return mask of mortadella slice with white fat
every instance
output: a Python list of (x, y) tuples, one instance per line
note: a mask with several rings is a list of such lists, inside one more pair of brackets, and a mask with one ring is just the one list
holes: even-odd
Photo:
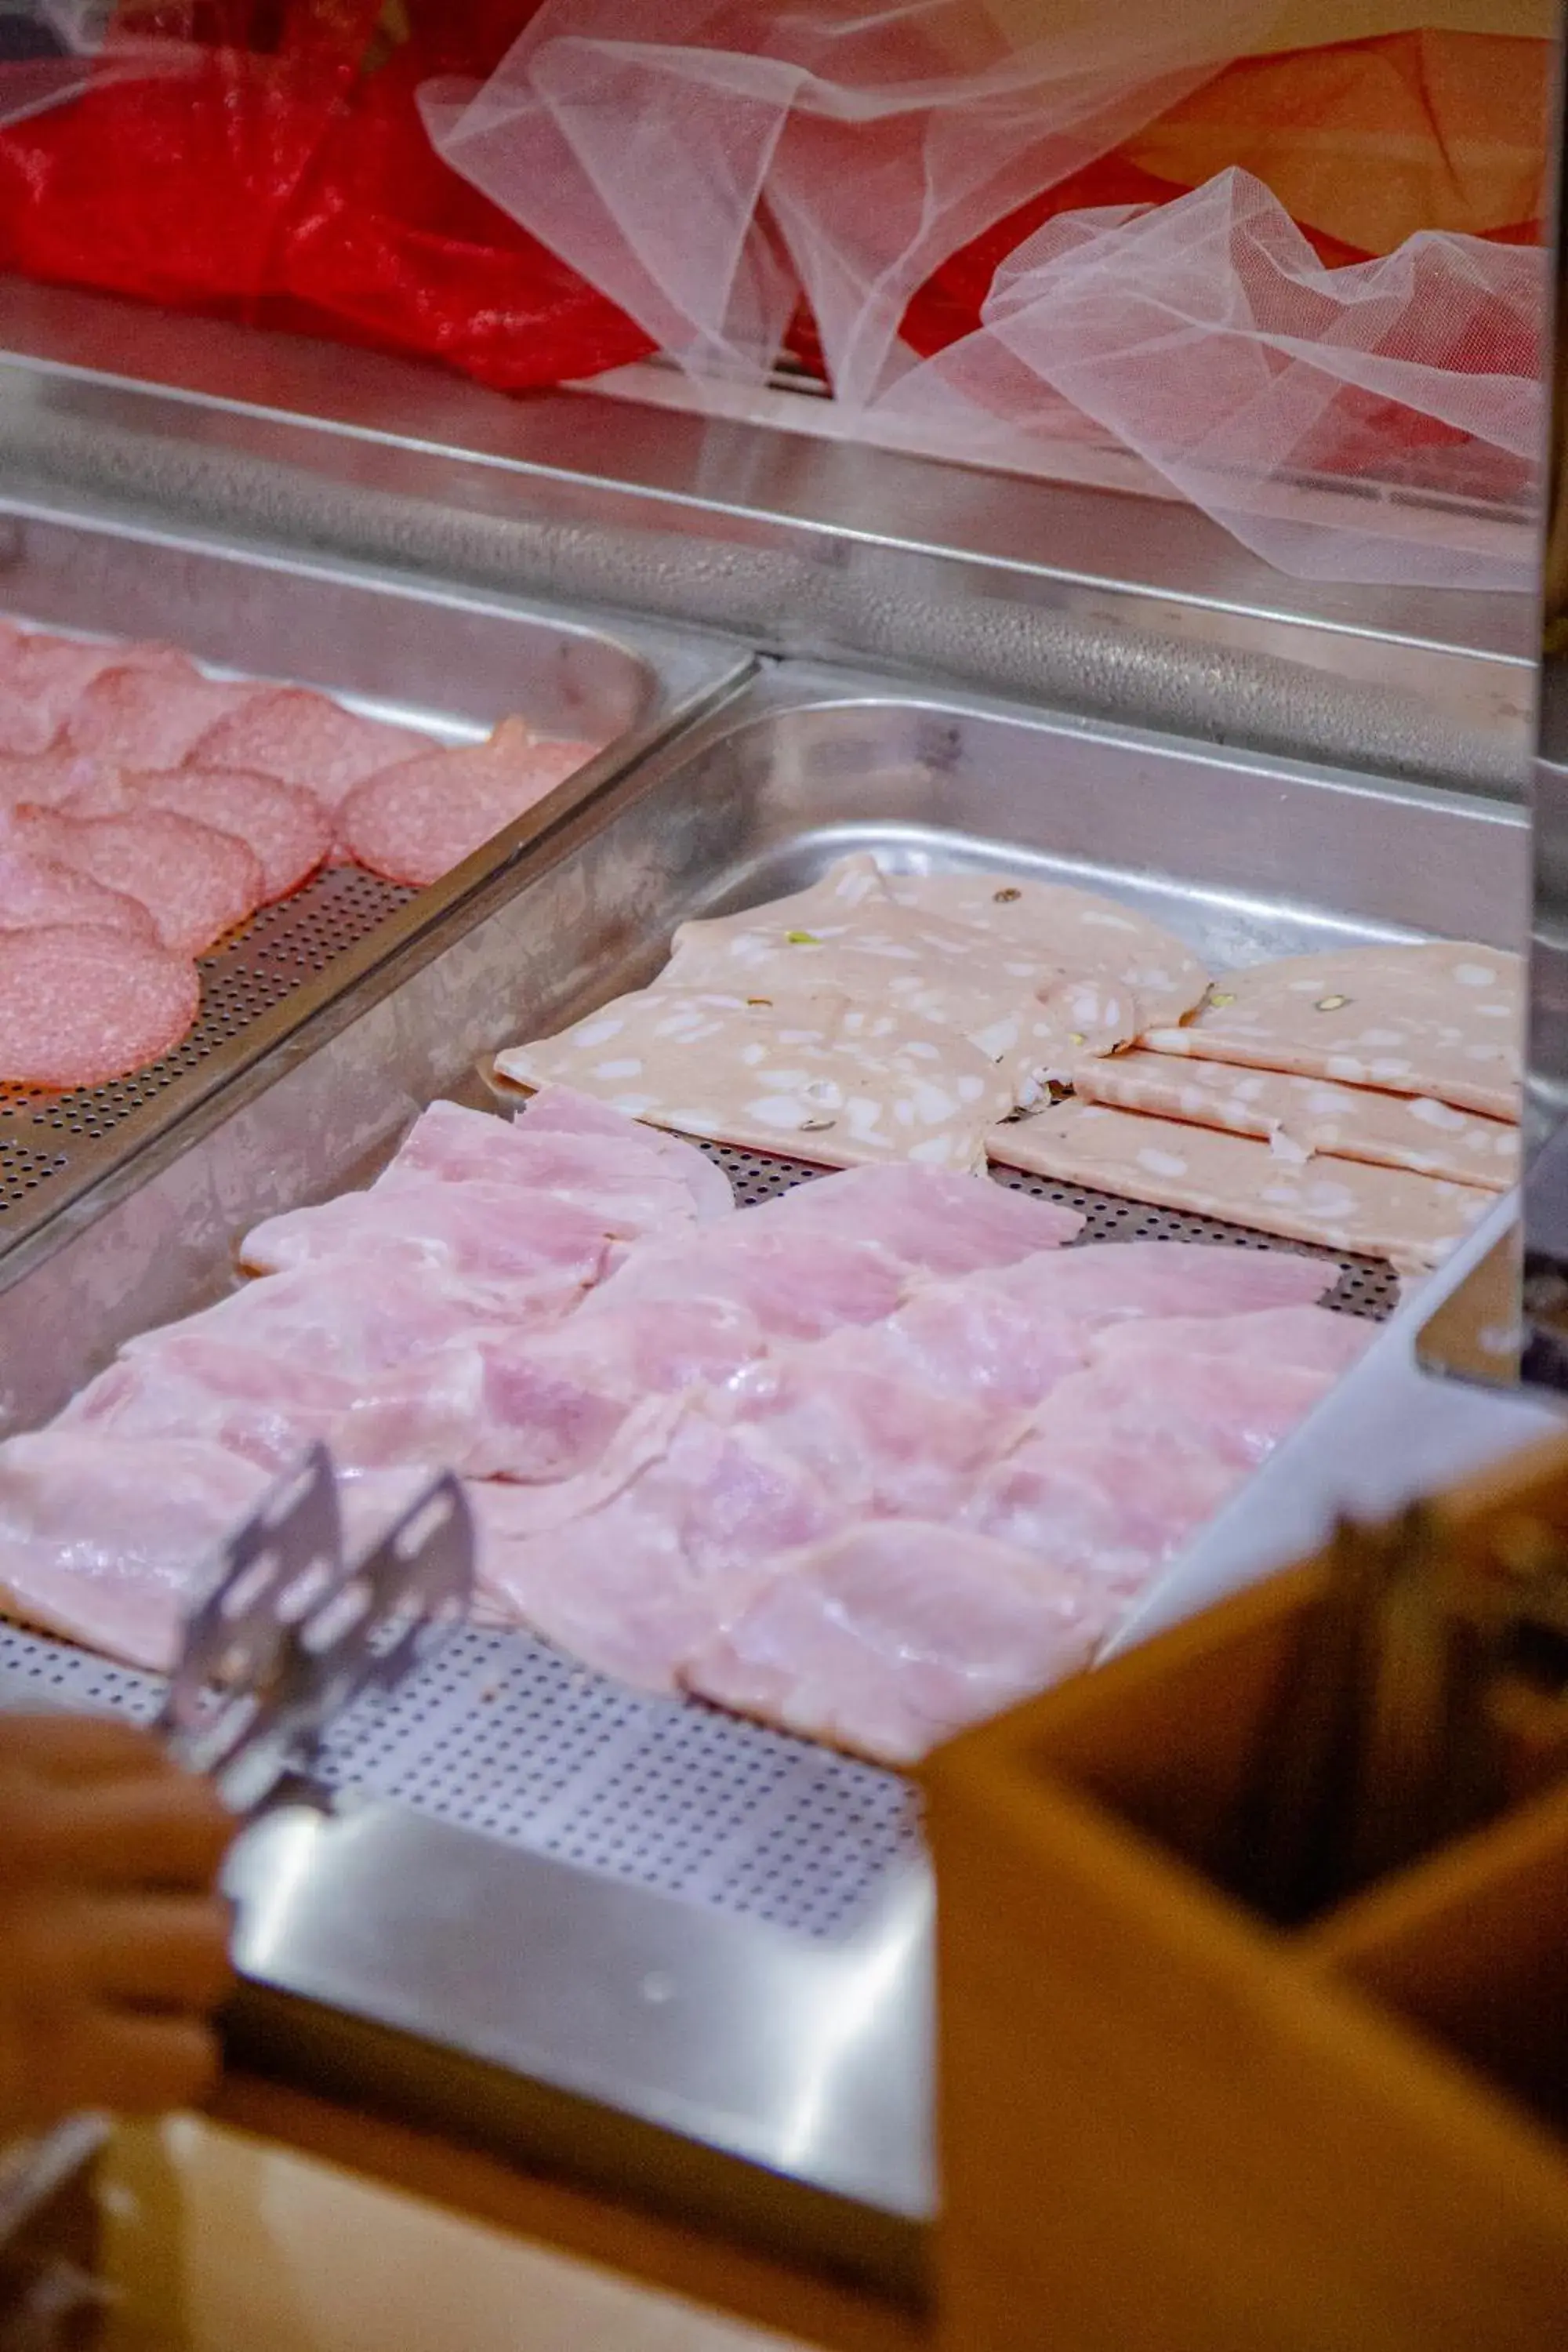
[(1193, 1122), (1268, 1141), (1280, 1160), (1300, 1164), (1315, 1154), (1395, 1168), (1497, 1191), (1505, 1190), (1516, 1180), (1520, 1130), (1508, 1121), (1461, 1109), (1431, 1097), (1408, 1095), (1161, 1053), (1137, 1051), (1080, 1066), (1074, 1076), (1079, 1097), (1110, 1106)]
[(1521, 961), (1518, 955), (1473, 944), (1444, 942), (1342, 950), (1275, 961), (1226, 974), (1189, 1024), (1180, 1026), (1148, 1025), (1142, 1043), (1161, 1053), (1193, 1055), (1436, 1099), (1510, 1120), (1518, 1118), (1522, 1044)]
[(556, 1037), (500, 1053), (494, 1066), (502, 1077), (529, 1086), (562, 1083), (608, 1102), (629, 1116), (687, 1134), (837, 1167), (904, 1160), (935, 1167), (977, 1171), (984, 1167), (985, 1130), (1014, 1106), (1011, 1084), (982, 1051), (956, 1030), (890, 1009), (879, 1009), (835, 992), (751, 1001), (740, 994), (658, 986), (616, 1001)]
[(1213, 1129), (1075, 1100), (999, 1128), (987, 1139), (991, 1158), (1004, 1165), (1329, 1248), (1387, 1260), (1402, 1270), (1419, 1271), (1437, 1264), (1490, 1204), (1490, 1193), (1412, 1172), (1347, 1160), (1312, 1161), (1300, 1167), (1282, 1162), (1266, 1143)]

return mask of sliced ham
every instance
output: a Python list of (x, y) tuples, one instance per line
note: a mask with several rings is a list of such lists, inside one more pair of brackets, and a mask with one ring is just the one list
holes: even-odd
[(1075, 1074), (1076, 1091), (1085, 1099), (1173, 1118), (1269, 1141), (1281, 1160), (1300, 1163), (1313, 1154), (1362, 1160), (1501, 1192), (1515, 1181), (1519, 1159), (1518, 1127), (1426, 1096), (1395, 1093), (1161, 1052), (1139, 1051), (1081, 1066)]
[(759, 1429), (778, 1451), (809, 1470), (826, 1495), (855, 1517), (902, 1517), (936, 1520), (955, 1517), (984, 1468), (1026, 1426), (1021, 1415), (1015, 1430), (992, 1402), (941, 1393), (911, 1378), (837, 1357), (831, 1340), (823, 1346), (784, 1349), (736, 1373), (705, 1406), (716, 1420)]
[(758, 1212), (771, 1230), (869, 1238), (910, 1266), (931, 1276), (957, 1276), (988, 1266), (1001, 1266), (1069, 1242), (1082, 1230), (1083, 1219), (1074, 1211), (975, 1176), (904, 1163), (884, 1168), (862, 1168), (798, 1185)]
[(1360, 1360), (1375, 1335), (1375, 1326), (1363, 1318), (1308, 1306), (1268, 1308), (1233, 1316), (1178, 1318), (1125, 1321), (1104, 1328), (1091, 1336), (1090, 1349), (1096, 1362), (1124, 1362), (1154, 1355), (1168, 1366), (1179, 1358), (1219, 1357), (1334, 1378)]
[(141, 902), (71, 869), (20, 850), (0, 846), (0, 929), (28, 929), (60, 924), (83, 924), (118, 932), (150, 945), (157, 944), (157, 929), (147, 908)]
[(193, 669), (189, 675), (174, 675), (167, 668), (132, 664), (103, 668), (76, 698), (63, 728), (63, 743), (71, 751), (100, 756), (127, 769), (142, 772), (175, 768), (188, 756), (205, 733), (253, 698), (259, 690), (255, 685), (216, 681)]
[(420, 1117), (374, 1189), (395, 1190), (415, 1177), (453, 1183), (475, 1180), (552, 1193), (583, 1206), (593, 1205), (630, 1222), (626, 1230), (679, 1229), (731, 1213), (734, 1203), (726, 1178), (700, 1152), (609, 1113), (614, 1125), (552, 1125), (542, 1095), (523, 1120), (437, 1101)]
[(1092, 1244), (1039, 1256), (980, 1279), (986, 1288), (998, 1287), (1030, 1312), (1070, 1315), (1092, 1329), (1130, 1318), (1235, 1316), (1318, 1302), (1337, 1279), (1337, 1269), (1313, 1258), (1272, 1249), (1145, 1240)]
[(471, 1475), (539, 1483), (594, 1478), (628, 1420), (647, 1400), (676, 1397), (694, 1387), (726, 1383), (765, 1351), (767, 1335), (749, 1309), (728, 1300), (697, 1298), (628, 1299), (601, 1314), (571, 1316), (551, 1330), (484, 1339), (480, 1344), (486, 1376), (482, 1421), (458, 1465)]
[(21, 810), (10, 821), (18, 845), (140, 900), (150, 911), (163, 946), (181, 956), (199, 955), (255, 912), (261, 900), (264, 878), (253, 852), (234, 837), (156, 807), (124, 815), (76, 819), (50, 810)]
[(457, 1184), (410, 1177), (392, 1189), (342, 1194), (325, 1203), (284, 1213), (252, 1228), (239, 1246), (240, 1263), (251, 1272), (268, 1274), (302, 1271), (347, 1257), (380, 1263), (395, 1281), (405, 1269), (500, 1292), (511, 1285), (533, 1286), (542, 1277), (585, 1289), (600, 1280), (616, 1261), (618, 1245), (635, 1238), (640, 1229), (633, 1214), (614, 1218), (544, 1192), (526, 1194), (510, 1186), (471, 1181)]
[(524, 1085), (563, 1083), (605, 1099), (627, 1115), (685, 1133), (837, 1167), (904, 1159), (924, 1165), (973, 1171), (983, 1166), (985, 1129), (1012, 1106), (1013, 1089), (984, 1055), (957, 1030), (837, 995), (758, 1001), (660, 986), (621, 998), (555, 1038), (502, 1052), (495, 1063), (501, 1076)]
[(690, 1192), (700, 1224), (731, 1214), (736, 1204), (729, 1178), (700, 1148), (645, 1126), (636, 1126), (607, 1106), (563, 1086), (548, 1086), (536, 1093), (529, 1103), (523, 1132), (532, 1139), (547, 1133), (577, 1137), (594, 1136), (614, 1139), (622, 1150), (630, 1150), (634, 1138), (637, 1146), (652, 1151), (665, 1169), (677, 1172)]
[(56, 1089), (97, 1085), (151, 1063), (180, 1043), (195, 1020), (200, 1004), (200, 979), (192, 962), (123, 929), (110, 929), (94, 921), (0, 930), (0, 1080)]
[(908, 1268), (872, 1240), (772, 1229), (757, 1211), (745, 1211), (716, 1232), (669, 1248), (643, 1251), (632, 1256), (582, 1308), (584, 1317), (613, 1313), (629, 1299), (709, 1300), (741, 1307), (755, 1317), (770, 1340), (819, 1338), (847, 1324), (877, 1322), (892, 1311), (902, 1297)]
[(129, 1444), (184, 1437), (202, 1439), (276, 1475), (287, 1471), (317, 1439), (329, 1444), (337, 1469), (347, 1474), (404, 1466), (463, 1466), (485, 1423), (486, 1365), (473, 1341), (462, 1338), (424, 1351), (415, 1360), (363, 1370), (324, 1368), (306, 1357), (274, 1353), (236, 1339), (230, 1329), (197, 1324), (174, 1328), (114, 1363), (74, 1400), (54, 1426), (96, 1432)]
[(983, 1536), (942, 1526), (904, 1522), (857, 1525), (777, 1561), (773, 1575), (680, 1669), (684, 1687), (735, 1710), (885, 1763), (909, 1764), (967, 1724), (981, 1720), (1087, 1664), (1110, 1616), (1104, 1593), (1041, 1559)]
[(493, 836), (549, 797), (564, 779), (595, 755), (596, 746), (542, 743), (521, 719), (508, 719), (482, 744), (428, 751), (363, 780), (343, 798), (339, 815), (340, 835), (349, 854), (370, 870), (396, 882), (417, 886), (431, 884), (460, 864)]
[(156, 772), (101, 774), (55, 804), (69, 816), (93, 817), (132, 814), (140, 808), (158, 808), (239, 840), (252, 851), (261, 870), (261, 904), (271, 904), (295, 890), (322, 864), (331, 848), (332, 828), (327, 811), (310, 793), (270, 778), (231, 770), (202, 770), (188, 766)]
[(138, 1666), (166, 1671), (177, 1654), (184, 1613), (202, 1590), (225, 1539), (258, 1504), (269, 1483), (268, 1474), (216, 1445), (184, 1437), (128, 1443), (91, 1431), (61, 1428), (11, 1439), (0, 1447), (0, 1606), (26, 1622)]
[(1492, 1195), (1471, 1187), (1358, 1161), (1315, 1160), (1300, 1168), (1279, 1160), (1267, 1144), (1210, 1129), (1082, 1102), (1071, 1102), (997, 1129), (988, 1140), (993, 1159), (1028, 1171), (1343, 1252), (1385, 1259), (1404, 1271), (1435, 1265), (1485, 1211)]
[(808, 1471), (773, 1447), (763, 1432), (743, 1426), (723, 1430), (696, 1408), (682, 1409), (655, 1453), (601, 1505), (541, 1532), (533, 1494), (523, 1488), (474, 1488), (481, 1535), (481, 1572), (487, 1591), (517, 1618), (584, 1663), (640, 1688), (673, 1692), (682, 1663), (765, 1581), (779, 1556), (835, 1532), (842, 1517)]
[(189, 757), (201, 768), (230, 768), (264, 774), (309, 792), (333, 811), (356, 783), (399, 761), (416, 758), (432, 751), (431, 739), (410, 729), (364, 717), (309, 688), (279, 688), (252, 695), (240, 709), (223, 718), (196, 740)]
[(1447, 1102), (1509, 1120), (1519, 1117), (1523, 1015), (1521, 958), (1513, 953), (1465, 943), (1442, 943), (1342, 950), (1277, 961), (1226, 974), (1191, 1022), (1180, 1027), (1151, 1024), (1143, 1043), (1161, 1053), (1189, 1055)]

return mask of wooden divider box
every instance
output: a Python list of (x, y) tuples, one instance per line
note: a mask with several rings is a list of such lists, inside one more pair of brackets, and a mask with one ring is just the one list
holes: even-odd
[[(1224, 1892), (1210, 1867), (1289, 1663), (1326, 1589), (1322, 1562), (1263, 1586), (952, 1743), (925, 1769), (939, 1902), (941, 2229), (937, 2239), (942, 2342), (947, 2352), (1545, 2352), (1568, 2339), (1568, 1781), (1292, 1933), (1273, 1928)], [(1556, 1441), (1437, 1507), (1447, 1541), (1492, 1547), (1526, 1521), (1568, 1528), (1568, 1447)]]

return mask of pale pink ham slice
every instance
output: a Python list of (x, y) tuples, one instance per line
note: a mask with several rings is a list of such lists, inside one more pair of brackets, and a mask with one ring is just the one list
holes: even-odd
[(222, 719), (197, 740), (190, 753), (193, 763), (203, 768), (226, 767), (268, 775), (311, 793), (330, 809), (336, 809), (354, 784), (391, 765), (431, 751), (431, 740), (416, 731), (353, 713), (326, 696), (306, 688), (280, 688), (253, 694), (239, 709)]
[(1143, 1240), (1084, 1245), (1067, 1251), (1035, 1255), (1016, 1266), (977, 1277), (986, 1288), (998, 1287), (1029, 1312), (1069, 1315), (1093, 1329), (1130, 1318), (1226, 1317), (1318, 1302), (1333, 1285), (1337, 1270), (1320, 1260), (1280, 1250)]
[(1375, 1327), (1365, 1319), (1310, 1306), (1272, 1308), (1233, 1316), (1175, 1318), (1121, 1322), (1103, 1328), (1090, 1336), (1089, 1347), (1096, 1362), (1119, 1362), (1152, 1354), (1168, 1366), (1182, 1356), (1239, 1359), (1277, 1369), (1334, 1377), (1360, 1360), (1375, 1335)]
[(1480, 1216), (1493, 1196), (1484, 1192), (1399, 1170), (1349, 1160), (1313, 1160), (1300, 1167), (1281, 1161), (1265, 1143), (1205, 1128), (1089, 1103), (1069, 1102), (994, 1130), (988, 1142), (994, 1159), (1037, 1173), (1343, 1252), (1386, 1259), (1401, 1270), (1421, 1270), (1436, 1265)]
[(174, 768), (187, 757), (205, 733), (258, 694), (256, 685), (216, 681), (193, 669), (187, 677), (138, 664), (103, 668), (77, 698), (66, 720), (62, 740), (70, 751), (100, 756), (127, 769), (144, 772)]
[(921, 1285), (887, 1320), (835, 1333), (816, 1351), (821, 1360), (875, 1378), (889, 1377), (919, 1385), (931, 1395), (986, 1403), (993, 1412), (1037, 1406), (1060, 1380), (1085, 1367), (1089, 1352), (1089, 1328), (1071, 1315), (1044, 1310), (1004, 1286), (965, 1279)]
[(1075, 1073), (1076, 1092), (1084, 1099), (1214, 1127), (1270, 1142), (1280, 1159), (1299, 1164), (1313, 1154), (1363, 1160), (1501, 1192), (1516, 1181), (1520, 1134), (1515, 1124), (1458, 1108), (1430, 1097), (1406, 1095), (1163, 1053), (1133, 1052), (1080, 1066)]
[(147, 908), (139, 901), (94, 881), (89, 876), (0, 845), (0, 929), (27, 929), (58, 924), (85, 924), (118, 932), (150, 945), (157, 944), (157, 929)]
[(296, 889), (322, 864), (331, 848), (332, 830), (327, 812), (311, 794), (271, 778), (231, 770), (201, 770), (187, 766), (157, 772), (101, 774), (56, 803), (67, 815), (90, 817), (124, 814), (141, 808), (159, 808), (239, 840), (252, 851), (261, 869), (262, 904), (272, 904)]
[(695, 1149), (674, 1145), (626, 1119), (616, 1131), (555, 1128), (531, 1112), (524, 1121), (443, 1102), (433, 1104), (418, 1119), (374, 1189), (384, 1192), (416, 1178), (453, 1183), (476, 1180), (535, 1192), (546, 1191), (577, 1204), (611, 1212), (633, 1231), (679, 1230), (733, 1210), (728, 1181)]
[(405, 1269), (488, 1287), (534, 1284), (542, 1276), (585, 1289), (602, 1279), (623, 1244), (641, 1230), (633, 1217), (614, 1218), (544, 1192), (523, 1194), (513, 1187), (471, 1181), (460, 1184), (409, 1178), (394, 1188), (351, 1193), (267, 1220), (245, 1236), (239, 1253), (241, 1264), (255, 1273), (272, 1274), (323, 1267), (345, 1256), (380, 1262), (395, 1281)]
[(181, 956), (199, 955), (255, 912), (262, 898), (262, 867), (247, 845), (227, 835), (155, 807), (122, 816), (76, 819), (50, 810), (23, 809), (11, 819), (13, 837), (22, 847), (140, 900), (151, 912), (163, 946)]
[(1523, 1016), (1521, 958), (1513, 953), (1465, 943), (1443, 943), (1342, 950), (1272, 961), (1227, 973), (1190, 1023), (1178, 1028), (1151, 1022), (1143, 1042), (1161, 1053), (1186, 1055), (1436, 1099), (1512, 1121), (1519, 1117)]
[(957, 1276), (988, 1265), (1003, 1265), (1070, 1241), (1082, 1230), (1083, 1217), (1070, 1210), (973, 1175), (907, 1164), (861, 1168), (796, 1186), (761, 1211), (771, 1229), (873, 1239), (905, 1263), (932, 1276)]
[[(450, 1343), (481, 1336), (487, 1330), (543, 1328), (563, 1317), (582, 1297), (581, 1286), (572, 1270), (543, 1270), (534, 1280), (500, 1285), (464, 1284), (447, 1269), (405, 1264), (393, 1280), (380, 1258), (351, 1255), (249, 1283), (177, 1328), (281, 1360), (290, 1359), (372, 1387), (383, 1374), (419, 1363)], [(129, 1359), (160, 1348), (167, 1335), (155, 1331), (128, 1342), (121, 1354)]]
[(536, 1138), (544, 1133), (611, 1138), (627, 1150), (635, 1144), (654, 1152), (664, 1168), (678, 1172), (690, 1192), (700, 1224), (707, 1224), (732, 1213), (736, 1204), (729, 1180), (721, 1168), (697, 1147), (647, 1127), (637, 1125), (605, 1105), (562, 1086), (550, 1086), (535, 1093), (528, 1105), (524, 1134)]
[(494, 1065), (501, 1076), (522, 1085), (567, 1084), (650, 1123), (728, 1144), (775, 1151), (832, 1167), (900, 1160), (973, 1171), (984, 1166), (984, 1133), (1016, 1100), (1012, 1083), (960, 1030), (837, 994), (793, 998), (709, 993), (660, 985), (617, 1000), (556, 1037), (503, 1051)]
[(531, 1482), (575, 1480), (595, 1473), (630, 1415), (650, 1398), (672, 1397), (697, 1386), (724, 1382), (763, 1353), (767, 1338), (754, 1317), (742, 1307), (720, 1299), (631, 1300), (600, 1315), (571, 1317), (552, 1330), (488, 1338), (480, 1341), (486, 1374), (482, 1426), (458, 1465), (470, 1475)]
[(461, 1466), (485, 1424), (486, 1364), (478, 1346), (459, 1339), (422, 1352), (412, 1361), (364, 1370), (327, 1370), (303, 1354), (271, 1354), (201, 1322), (168, 1329), (111, 1365), (70, 1403), (54, 1427), (98, 1431), (127, 1444), (179, 1437), (200, 1438), (277, 1475), (288, 1470), (316, 1439), (331, 1445), (336, 1468), (344, 1473), (404, 1466)]
[(753, 1315), (771, 1339), (816, 1339), (844, 1324), (877, 1322), (894, 1309), (902, 1295), (909, 1269), (873, 1241), (772, 1229), (761, 1211), (744, 1211), (715, 1232), (668, 1248), (644, 1250), (633, 1255), (583, 1307), (584, 1317), (613, 1313), (626, 1301), (707, 1299), (731, 1304)]
[(144, 667), (174, 685), (200, 677), (195, 665), (174, 648), (158, 645), (90, 644), (39, 633), (28, 633), (13, 650), (0, 680), (0, 752), (25, 757), (46, 752), (54, 746), (77, 702), (100, 675), (111, 668)]
[(595, 755), (593, 745), (542, 745), (525, 720), (509, 718), (481, 744), (429, 752), (365, 779), (343, 798), (339, 815), (339, 835), (351, 857), (387, 879), (416, 886), (430, 885), (458, 866), (500, 832), (547, 799), (565, 777)]
[(223, 1542), (257, 1505), (269, 1484), (268, 1474), (216, 1445), (185, 1437), (126, 1443), (88, 1430), (61, 1428), (11, 1439), (0, 1450), (0, 1607), (26, 1622), (138, 1666), (166, 1671), (177, 1654), (185, 1612), (202, 1591)]
[(685, 1687), (727, 1707), (886, 1764), (910, 1764), (965, 1725), (984, 1719), (1088, 1664), (1112, 1613), (1104, 1592), (1023, 1551), (949, 1526), (903, 1522), (858, 1525), (776, 1561), (773, 1573), (716, 1634), (684, 1661), (679, 1676)]
[(857, 1517), (898, 1517), (945, 1521), (958, 1513), (983, 1471), (1028, 1426), (1021, 1414), (1014, 1425), (989, 1402), (935, 1392), (917, 1381), (837, 1357), (832, 1339), (822, 1346), (787, 1349), (739, 1372), (704, 1407), (717, 1421), (758, 1428), (779, 1452), (808, 1469), (832, 1502)]
[(1137, 1440), (1107, 1432), (1084, 1440), (1068, 1454), (1047, 1431), (1022, 1444), (984, 1475), (963, 1510), (962, 1525), (1056, 1564), (1065, 1573), (1096, 1580), (1121, 1605), (1129, 1605), (1236, 1492), (1249, 1474), (1245, 1467), (1212, 1453), (1173, 1447), (1149, 1454)]
[(200, 979), (191, 961), (132, 934), (94, 924), (65, 923), (22, 929), (0, 929), (0, 1080), (57, 1089), (101, 1084), (157, 1058), (182, 1041), (200, 1009)]
[(1074, 1572), (1100, 1577), (1125, 1598), (1135, 1595), (1328, 1391), (1335, 1372), (1258, 1358), (1242, 1350), (1197, 1354), (1197, 1341), (1180, 1329), (1163, 1342), (1155, 1324), (1130, 1344), (1114, 1339), (1091, 1367), (1058, 1383), (1033, 1416), (1031, 1431), (977, 1486), (963, 1515), (965, 1524), (1045, 1556)]
[(807, 1470), (773, 1447), (763, 1432), (746, 1427), (721, 1429), (698, 1410), (685, 1409), (654, 1454), (602, 1505), (539, 1533), (535, 1490), (499, 1486), (472, 1487), (481, 1530), (481, 1575), (489, 1596), (517, 1618), (587, 1664), (644, 1689), (674, 1691), (680, 1666), (767, 1577), (779, 1555), (833, 1533), (842, 1517)]

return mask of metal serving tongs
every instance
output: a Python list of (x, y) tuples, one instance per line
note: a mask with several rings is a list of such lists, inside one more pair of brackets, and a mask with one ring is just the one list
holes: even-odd
[[(210, 1780), (233, 1812), (252, 1815), (289, 1773), (307, 1767), (330, 1727), (358, 1697), (389, 1692), (426, 1660), (467, 1616), (473, 1581), (474, 1525), (460, 1483), (448, 1472), (427, 1486), (358, 1559), (345, 1559), (337, 1486), (328, 1448), (319, 1443), (226, 1542), (195, 1609), (155, 1725), (176, 1760)], [(0, 2161), (0, 2245), (93, 2153), (106, 2128), (100, 2118), (78, 2116)]]
[(213, 1580), (188, 1619), (183, 1654), (171, 1677), (157, 1725), (176, 1760), (211, 1779), (233, 1811), (247, 1814), (267, 1799), (284, 1773), (307, 1762), (333, 1720), (368, 1690), (389, 1691), (417, 1667), (467, 1615), (472, 1588), (474, 1540), (471, 1516), (458, 1479), (444, 1473), (409, 1504), (378, 1541), (355, 1560), (345, 1561), (337, 1487), (328, 1448), (319, 1444), (227, 1541)]

